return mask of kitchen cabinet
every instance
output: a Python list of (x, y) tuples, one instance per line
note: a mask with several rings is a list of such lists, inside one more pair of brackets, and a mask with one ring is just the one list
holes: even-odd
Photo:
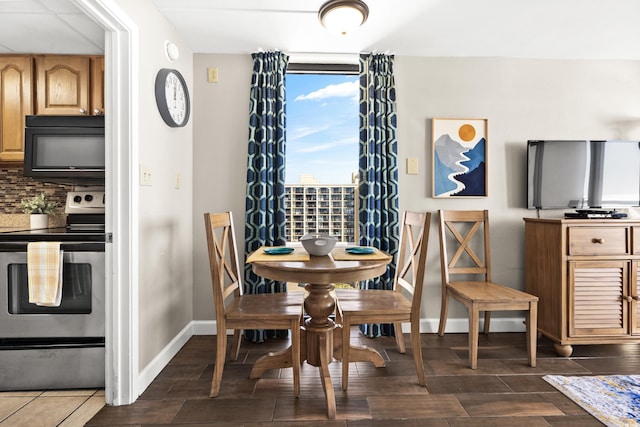
[(37, 88), (36, 101), (36, 115), (82, 115), (87, 114), (90, 108), (90, 58), (86, 56), (70, 56), (45, 55), (36, 57), (36, 84)]
[(36, 75), (36, 85), (37, 89), (35, 110), (37, 115), (104, 115), (104, 56), (56, 55), (39, 55), (35, 57)]
[(104, 56), (95, 56), (90, 58), (90, 71), (91, 75), (90, 84), (91, 93), (90, 100), (90, 115), (104, 115)]
[(24, 132), (26, 115), (104, 115), (104, 56), (66, 55), (29, 55), (0, 55), (0, 161), (5, 166), (19, 165), (24, 160)]
[(640, 342), (640, 311), (638, 278), (640, 267), (640, 221), (620, 219), (541, 219), (525, 218), (525, 263), (526, 291), (539, 297), (538, 314), (538, 331), (553, 340), (557, 354), (567, 357), (574, 351), (572, 345)]
[(29, 56), (0, 55), (0, 162), (11, 161), (9, 162), (22, 161), (24, 156), (24, 143), (25, 115), (33, 114), (33, 58)]

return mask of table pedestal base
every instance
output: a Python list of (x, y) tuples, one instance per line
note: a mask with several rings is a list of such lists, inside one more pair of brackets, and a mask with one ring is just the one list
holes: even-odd
[[(318, 366), (321, 380), (327, 404), (328, 417), (332, 419), (336, 416), (335, 392), (329, 372), (329, 365), (334, 359), (342, 361), (342, 341), (341, 337), (342, 327), (335, 324), (332, 329), (311, 333), (304, 326), (301, 330), (301, 362), (305, 361), (314, 366)], [(263, 356), (256, 361), (250, 373), (250, 378), (255, 379), (260, 378), (266, 370), (292, 367), (292, 348), (288, 348), (278, 352), (273, 352)], [(363, 346), (350, 345), (350, 356), (351, 362), (371, 362), (376, 367), (384, 367), (385, 363), (381, 355), (376, 350)]]

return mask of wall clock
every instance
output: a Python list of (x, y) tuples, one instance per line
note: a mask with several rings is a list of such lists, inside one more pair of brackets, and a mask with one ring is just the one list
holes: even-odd
[(174, 127), (181, 127), (186, 125), (190, 116), (190, 101), (188, 89), (185, 81), (180, 72), (174, 69), (169, 69), (163, 68), (158, 71), (155, 83), (155, 91), (156, 103), (161, 116), (167, 125)]

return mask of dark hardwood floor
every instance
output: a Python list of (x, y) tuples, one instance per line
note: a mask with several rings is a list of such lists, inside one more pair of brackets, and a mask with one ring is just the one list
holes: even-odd
[(552, 342), (544, 338), (539, 339), (537, 368), (528, 367), (524, 333), (498, 333), (480, 337), (478, 370), (468, 368), (467, 334), (449, 334), (439, 337), (433, 333), (421, 336), (428, 388), (418, 386), (407, 334), (407, 354), (397, 353), (393, 338), (367, 339), (354, 328), (351, 340), (380, 350), (387, 363), (386, 368), (376, 368), (366, 363), (356, 363), (351, 366), (348, 392), (343, 392), (340, 385), (341, 363), (336, 361), (330, 366), (337, 400), (337, 419), (328, 420), (317, 368), (303, 364), (300, 399), (293, 398), (292, 369), (270, 370), (259, 380), (248, 379), (253, 362), (264, 353), (286, 348), (288, 340), (275, 340), (262, 344), (243, 343), (239, 361), (226, 363), (220, 395), (212, 399), (208, 397), (214, 360), (215, 336), (193, 336), (135, 403), (126, 406), (102, 408), (86, 425), (91, 426), (145, 426), (181, 425), (195, 427), (227, 427), (231, 426), (262, 427), (275, 426), (296, 427), (322, 426), (333, 427), (386, 426), (400, 427), (515, 426), (602, 426), (597, 420), (541, 379), (544, 374), (578, 375), (601, 374), (637, 374), (640, 370), (640, 345), (634, 344), (575, 346), (571, 358), (557, 357)]

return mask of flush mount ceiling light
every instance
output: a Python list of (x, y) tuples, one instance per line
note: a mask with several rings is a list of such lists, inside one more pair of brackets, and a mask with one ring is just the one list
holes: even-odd
[(322, 25), (331, 31), (344, 35), (349, 34), (358, 29), (368, 19), (369, 10), (366, 4), (361, 0), (330, 0), (321, 7), (318, 14), (319, 19)]

